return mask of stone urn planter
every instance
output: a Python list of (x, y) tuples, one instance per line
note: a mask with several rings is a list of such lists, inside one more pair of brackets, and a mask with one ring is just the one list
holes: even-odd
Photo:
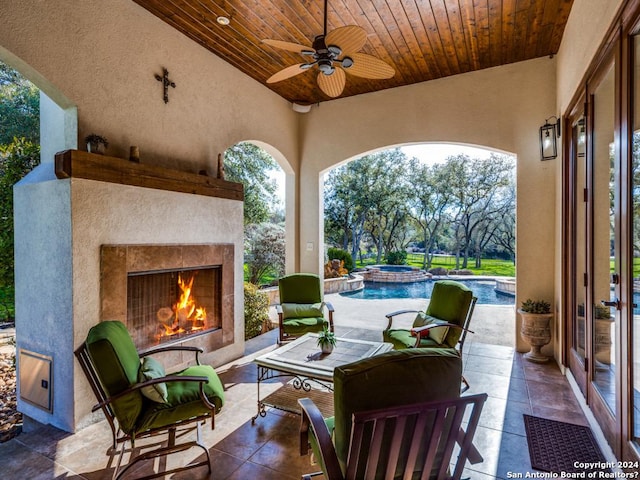
[(542, 301), (536, 301), (526, 300), (518, 311), (522, 319), (521, 331), (520, 332), (522, 338), (531, 346), (531, 350), (523, 356), (528, 360), (537, 363), (543, 363), (548, 361), (548, 357), (542, 355), (541, 348), (546, 345), (551, 341), (551, 320), (553, 317), (549, 303)]

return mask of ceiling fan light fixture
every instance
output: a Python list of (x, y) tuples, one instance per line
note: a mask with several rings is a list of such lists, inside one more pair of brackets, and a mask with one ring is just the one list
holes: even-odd
[(318, 63), (319, 70), (325, 75), (330, 75), (334, 73), (335, 69), (332, 64), (333, 63), (329, 60), (320, 60)]
[(348, 57), (344, 57), (341, 61), (341, 64), (343, 68), (347, 69), (353, 66), (354, 63), (352, 58), (347, 56)]

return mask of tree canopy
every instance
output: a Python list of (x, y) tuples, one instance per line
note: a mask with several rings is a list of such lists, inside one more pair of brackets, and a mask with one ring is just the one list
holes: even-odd
[(465, 268), (469, 258), (475, 258), (476, 268), (480, 267), (481, 258), (488, 253), (514, 259), (515, 245), (515, 198), (514, 159), (508, 156), (493, 154), (487, 159), (473, 159), (465, 155), (450, 156), (444, 163), (428, 164), (407, 156), (399, 149), (392, 149), (361, 157), (328, 173), (325, 182), (325, 237), (329, 244), (350, 251), (353, 257), (362, 256), (362, 249), (375, 251), (377, 264), (390, 253), (403, 250), (412, 245), (425, 251), (424, 268), (429, 268), (435, 252), (444, 250), (457, 256), (456, 268)]
[(243, 184), (245, 197), (244, 206), (244, 219), (245, 225), (266, 222), (278, 211), (280, 202), (276, 194), (277, 190), (277, 182), (269, 176), (269, 172), (279, 168), (277, 162), (265, 151), (256, 145), (246, 142), (241, 142), (225, 150), (224, 160), (225, 178), (230, 181), (238, 182)]
[(268, 173), (279, 168), (278, 164), (266, 151), (251, 143), (243, 142), (227, 149), (225, 153), (225, 176), (227, 180), (243, 183), (245, 196), (244, 207), (245, 243), (244, 247), (245, 271), (246, 280), (254, 284), (260, 284), (284, 273), (285, 249), (284, 216), (277, 193), (278, 184)]
[(13, 186), (17, 182), (39, 163), (40, 156), (39, 137), (39, 92), (37, 88), (4, 63), (0, 62), (0, 287), (12, 289), (14, 282), (14, 244), (13, 211)]
[(260, 284), (265, 276), (270, 274), (276, 278), (284, 274), (285, 256), (285, 233), (283, 225), (268, 223), (264, 223), (248, 225), (245, 229), (245, 261), (247, 265), (247, 280), (254, 284)]
[(0, 145), (7, 145), (13, 142), (13, 138), (23, 138), (35, 144), (39, 144), (39, 89), (6, 64), (0, 62)]

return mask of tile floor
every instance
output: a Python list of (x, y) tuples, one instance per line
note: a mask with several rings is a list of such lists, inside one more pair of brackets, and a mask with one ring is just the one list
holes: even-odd
[[(471, 385), (469, 394), (486, 392), (490, 395), (482, 414), (475, 440), (476, 445), (485, 458), (483, 463), (469, 466), (465, 476), (474, 479), (508, 478), (509, 473), (522, 473), (531, 471), (522, 413), (531, 414), (553, 419), (586, 425), (587, 421), (565, 378), (555, 364), (538, 365), (526, 361), (510, 347), (468, 341), (464, 354), (465, 375)], [(226, 404), (216, 419), (216, 428), (212, 431), (208, 426), (204, 430), (204, 439), (212, 457), (213, 473), (208, 477), (205, 467), (173, 475), (174, 479), (267, 480), (299, 479), (301, 474), (315, 471), (307, 457), (300, 457), (298, 451), (299, 416), (273, 410), (252, 425), (251, 418), (256, 412), (256, 368), (251, 361), (258, 353), (274, 347), (276, 330), (247, 343), (247, 356), (217, 370), (226, 388)], [(109, 456), (110, 430), (104, 421), (88, 427), (73, 435), (45, 426), (22, 434), (10, 441), (0, 445), (0, 478), (7, 479), (102, 479), (111, 477), (116, 459)], [(380, 340), (380, 331), (337, 326), (338, 336)], [(169, 465), (193, 461), (201, 454), (195, 448), (167, 460)], [(140, 467), (136, 473), (158, 467), (148, 464)]]

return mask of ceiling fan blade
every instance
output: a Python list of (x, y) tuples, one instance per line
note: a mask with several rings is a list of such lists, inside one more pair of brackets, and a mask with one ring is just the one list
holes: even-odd
[(346, 76), (344, 72), (341, 68), (336, 68), (331, 75), (325, 75), (324, 73), (320, 72), (317, 78), (318, 85), (323, 92), (330, 97), (339, 97), (343, 91), (346, 81)]
[(343, 53), (357, 52), (363, 47), (367, 39), (366, 31), (361, 27), (354, 25), (350, 25), (348, 26), (340, 27), (328, 33), (325, 38), (325, 42), (326, 46), (333, 45), (339, 46)]
[(289, 42), (277, 40), (269, 39), (263, 39), (262, 42), (263, 43), (273, 47), (301, 54), (305, 51), (310, 52), (314, 52), (314, 48), (300, 44)]
[(303, 67), (306, 63), (302, 63), (289, 66), (278, 72), (273, 75), (267, 79), (267, 83), (275, 83), (292, 77), (301, 73), (305, 72), (307, 69)]
[(370, 55), (362, 53), (354, 53), (349, 55), (353, 61), (353, 66), (344, 69), (349, 74), (360, 77), (370, 79), (385, 79), (392, 78), (395, 74), (395, 69), (382, 60)]

